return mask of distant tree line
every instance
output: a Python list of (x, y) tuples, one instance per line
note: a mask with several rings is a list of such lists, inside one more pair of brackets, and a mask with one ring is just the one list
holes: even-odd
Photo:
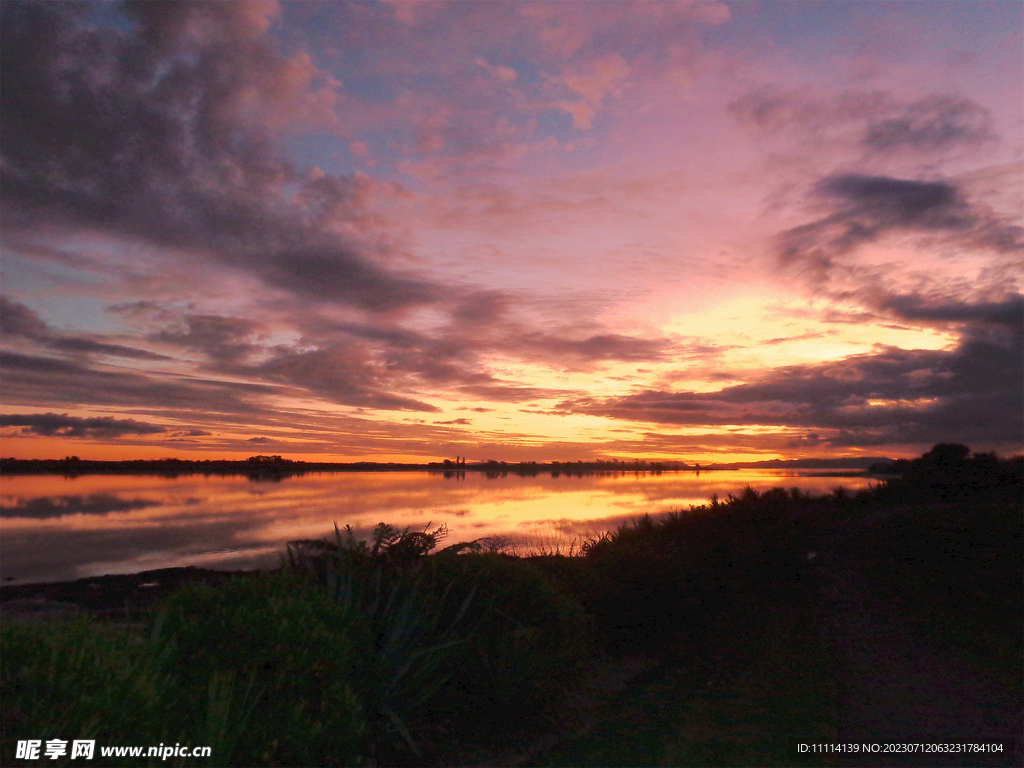
[(243, 460), (187, 460), (172, 458), (152, 460), (104, 461), (85, 460), (73, 455), (59, 460), (20, 459), (6, 458), (0, 459), (0, 475), (54, 474), (72, 477), (91, 474), (183, 476), (197, 474), (223, 476), (240, 475), (255, 480), (275, 480), (316, 472), (425, 470), (427, 465), (368, 462), (343, 463), (295, 461), (278, 456), (256, 455)]

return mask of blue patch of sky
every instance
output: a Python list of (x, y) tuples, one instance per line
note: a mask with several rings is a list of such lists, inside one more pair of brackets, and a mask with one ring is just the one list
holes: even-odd
[(33, 306), (53, 328), (66, 332), (75, 333), (124, 333), (125, 327), (119, 318), (108, 314), (109, 300), (80, 296), (63, 295), (52, 299), (48, 297), (40, 299), (38, 304)]
[(888, 48), (887, 53), (913, 56), (925, 43), (932, 50), (970, 50), (985, 46), (984, 41), (1001, 34), (1000, 30), (1021, 28), (1023, 3), (978, 0), (939, 2), (932, 0), (909, 0), (866, 2), (825, 2), (775, 2), (731, 5), (732, 17), (726, 24), (705, 28), (703, 38), (708, 44), (739, 45), (748, 48), (768, 50), (781, 47), (797, 58), (820, 62), (839, 55), (856, 56), (865, 52), (866, 36), (872, 29), (898, 23), (903, 27), (919, 30), (922, 34), (907, 42), (905, 48)]
[(120, 322), (105, 313), (109, 302), (104, 299), (72, 295), (67, 291), (72, 285), (95, 284), (102, 281), (101, 277), (58, 264), (42, 264), (13, 256), (3, 255), (4, 269), (0, 278), (4, 286), (4, 293), (12, 298), (25, 304), (38, 314), (44, 322), (57, 329), (102, 333), (120, 332), (124, 330)]
[(579, 131), (574, 125), (572, 116), (564, 110), (551, 108), (536, 113), (537, 131), (541, 136), (552, 136), (561, 141), (570, 141), (578, 137)]
[[(283, 141), (287, 156), (301, 168), (308, 170), (315, 166), (327, 174), (346, 177), (361, 171), (382, 179), (395, 179), (400, 175), (394, 172), (393, 164), (411, 154), (410, 149), (415, 146), (414, 138), (406, 131), (396, 127), (386, 133), (376, 132), (371, 135), (357, 135), (350, 140), (327, 134), (294, 134), (286, 136)], [(368, 158), (375, 162), (371, 168), (364, 157), (355, 155), (348, 148), (353, 141), (368, 144)]]
[(408, 83), (374, 76), (366, 77), (347, 75), (344, 71), (344, 67), (332, 67), (335, 76), (343, 82), (345, 92), (371, 104), (387, 104), (393, 102), (401, 93), (410, 89)]
[(527, 59), (512, 57), (508, 58), (502, 55), (502, 52), (496, 52), (490, 55), (485, 55), (481, 58), (491, 64), (497, 66), (509, 67), (517, 72), (516, 85), (521, 87), (536, 85), (542, 81), (542, 71), (536, 63)]
[(732, 17), (726, 24), (705, 28), (703, 35), (705, 42), (712, 44), (739, 45), (745, 48), (768, 51), (779, 48), (806, 53), (818, 57), (835, 53), (838, 46), (843, 48), (851, 33), (851, 23), (862, 14), (862, 3), (816, 2), (780, 2), (732, 5)]
[(95, 273), (75, 268), (71, 266), (50, 261), (44, 261), (5, 251), (3, 255), (4, 291), (13, 293), (23, 291), (35, 292), (52, 290), (54, 285), (66, 286), (72, 284), (83, 286), (95, 286), (104, 282), (105, 278)]
[(78, 334), (85, 333), (123, 333), (126, 329), (120, 319), (112, 316), (107, 311), (109, 300), (71, 294), (64, 291), (54, 292), (52, 286), (30, 278), (21, 279), (5, 280), (5, 291), (15, 300), (23, 303), (38, 315), (42, 321), (58, 332)]
[(318, 68), (329, 72), (343, 83), (344, 90), (350, 95), (370, 103), (379, 104), (392, 102), (403, 89), (399, 83), (372, 74), (382, 53), (373, 46), (352, 44), (345, 33), (351, 25), (365, 24), (364, 14), (376, 5), (377, 12), (391, 18), (392, 10), (380, 4), (358, 3), (353, 6), (341, 2), (325, 3), (299, 2), (282, 5), (281, 22), (270, 31), (280, 42), (286, 54), (291, 55), (300, 50), (308, 52)]
[(125, 33), (130, 33), (134, 28), (135, 24), (125, 12), (123, 6), (117, 3), (103, 2), (90, 5), (90, 12), (87, 18), (90, 25), (103, 29), (117, 29)]
[(302, 168), (319, 167), (324, 173), (347, 175), (356, 171), (356, 166), (345, 143), (336, 136), (328, 134), (289, 134), (283, 141), (288, 157)]
[(38, 276), (29, 271), (13, 267), (20, 267), (20, 259), (4, 254), (2, 257), (3, 269), (0, 269), (0, 283), (3, 287), (3, 294), (13, 297), (35, 291), (45, 291), (48, 281), (41, 281)]

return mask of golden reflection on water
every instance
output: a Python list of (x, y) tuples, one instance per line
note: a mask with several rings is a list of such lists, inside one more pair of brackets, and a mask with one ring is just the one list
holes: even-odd
[(365, 536), (380, 522), (416, 529), (446, 524), (451, 532), (444, 545), (489, 536), (504, 536), (523, 553), (535, 547), (562, 548), (645, 513), (657, 514), (703, 504), (712, 496), (738, 495), (747, 484), (759, 490), (782, 486), (823, 495), (841, 485), (852, 491), (869, 486), (869, 477), (821, 477), (765, 470), (711, 472), (629, 473), (554, 477), (550, 475), (489, 477), (477, 472), (443, 474), (418, 472), (320, 473), (274, 481), (253, 481), (243, 477), (59, 476), (5, 476), (0, 485), (0, 574), (6, 583), (50, 581), (185, 565), (233, 569), (276, 566), (287, 541), (331, 535), (335, 521)]

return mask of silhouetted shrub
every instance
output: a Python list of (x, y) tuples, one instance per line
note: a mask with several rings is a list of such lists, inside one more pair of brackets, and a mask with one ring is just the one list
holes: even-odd
[[(441, 738), (449, 742), (488, 740), (513, 709), (525, 725), (537, 726), (556, 709), (571, 683), (575, 682), (590, 657), (590, 624), (581, 604), (531, 562), (494, 553), (483, 553), (481, 542), (462, 543), (427, 557), (428, 544), (436, 542), (382, 525), (374, 532), (374, 545), (356, 539), (351, 529), (337, 530), (334, 542), (305, 542), (289, 548), (288, 564), (293, 572), (309, 574), (331, 600), (356, 613), (368, 636), (375, 639), (373, 685), (357, 690), (368, 706), (370, 729), (390, 723), (419, 761)], [(388, 755), (375, 754), (386, 762), (405, 762), (400, 741), (373, 736), (372, 742), (391, 747)]]
[(454, 602), (471, 593), (473, 598), (459, 630), (468, 640), (457, 648), (441, 702), (450, 719), (449, 730), (476, 738), (492, 733), (513, 711), (524, 726), (537, 727), (556, 713), (571, 685), (577, 682), (591, 656), (591, 623), (580, 602), (532, 562), (496, 554), (471, 553), (433, 556), (425, 566), (440, 583), (451, 583)]
[(982, 453), (969, 456), (970, 448), (957, 444), (938, 444), (920, 458), (891, 467), (891, 471), (900, 473), (901, 477), (882, 483), (875, 495), (878, 502), (937, 500), (946, 501), (976, 499), (1013, 501), (1019, 500), (1024, 489), (1024, 456), (1001, 461), (993, 454)]

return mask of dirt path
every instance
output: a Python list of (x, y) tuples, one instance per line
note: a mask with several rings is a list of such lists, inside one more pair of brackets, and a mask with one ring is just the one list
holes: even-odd
[(839, 695), (839, 740), (846, 743), (911, 744), (922, 743), (1001, 744), (1004, 751), (986, 754), (851, 754), (840, 758), (839, 765), (862, 766), (950, 766), (972, 765), (1023, 766), (1021, 690), (1010, 690), (991, 673), (971, 662), (969, 655), (936, 638), (922, 623), (895, 604), (872, 596), (872, 569), (866, 567), (855, 545), (856, 530), (836, 530), (816, 559), (820, 590), (825, 609), (822, 631), (833, 656)]

